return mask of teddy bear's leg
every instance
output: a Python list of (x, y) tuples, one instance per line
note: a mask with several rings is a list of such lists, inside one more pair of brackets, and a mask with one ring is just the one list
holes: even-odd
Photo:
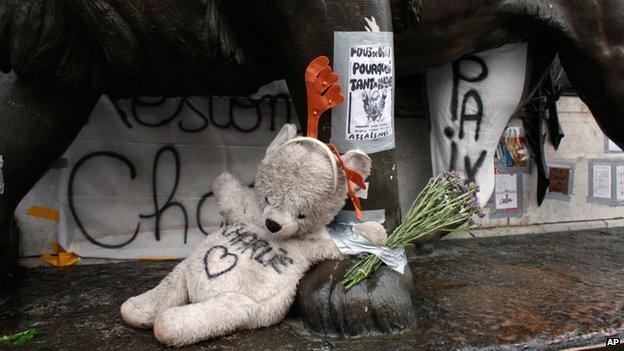
[(244, 185), (233, 175), (226, 171), (216, 178), (213, 184), (213, 192), (217, 201), (219, 210), (227, 223), (260, 223), (261, 219), (261, 213), (254, 190)]
[(139, 328), (151, 328), (158, 313), (174, 306), (178, 306), (184, 304), (188, 301), (187, 289), (183, 262), (179, 264), (154, 288), (140, 295), (132, 297), (125, 301), (121, 307), (121, 314), (124, 321), (133, 326)]
[(160, 342), (172, 346), (183, 346), (229, 333), (255, 325), (253, 318), (258, 307), (257, 303), (244, 295), (236, 293), (223, 293), (206, 301), (168, 309), (158, 315), (154, 323), (154, 335)]

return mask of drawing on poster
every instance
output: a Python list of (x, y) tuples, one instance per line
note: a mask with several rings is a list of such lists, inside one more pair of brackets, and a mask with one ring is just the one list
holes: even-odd
[(548, 189), (548, 193), (556, 193), (564, 195), (570, 195), (570, 168), (557, 167), (549, 166), (549, 179), (550, 183)]
[(624, 166), (617, 166), (616, 169), (616, 200), (619, 201), (624, 201)]
[(512, 211), (518, 209), (518, 199), (517, 174), (496, 174), (495, 179), (495, 209), (498, 210)]
[(348, 119), (346, 133), (346, 140), (372, 140), (389, 136), (393, 134), (392, 118), (393, 74), (393, 48), (381, 45), (360, 45), (351, 47), (349, 54), (349, 74)]
[(612, 182), (611, 177), (611, 165), (594, 165), (593, 172), (593, 196), (596, 198), (610, 199), (611, 197)]
[(501, 162), (501, 166), (506, 167), (526, 167), (529, 159), (529, 150), (526, 142), (524, 129), (521, 124), (515, 123), (510, 123), (505, 129), (501, 138), (496, 152), (496, 156)]

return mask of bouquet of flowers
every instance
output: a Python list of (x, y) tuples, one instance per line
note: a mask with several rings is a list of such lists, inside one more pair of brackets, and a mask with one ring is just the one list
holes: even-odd
[[(416, 240), (431, 233), (439, 231), (447, 231), (451, 232), (461, 227), (466, 223), (473, 225), (475, 216), (483, 217), (484, 215), (476, 196), (479, 190), (477, 185), (473, 182), (467, 183), (455, 172), (445, 172), (430, 180), (415, 200), (403, 221), (388, 237), (386, 246), (390, 249), (394, 249), (410, 245)], [(377, 256), (369, 254), (366, 258), (361, 259), (346, 272), (342, 282), (346, 291), (363, 281), (380, 267), (382, 262)]]

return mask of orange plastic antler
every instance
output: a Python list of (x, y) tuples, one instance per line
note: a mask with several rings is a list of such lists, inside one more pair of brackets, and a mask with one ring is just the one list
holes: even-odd
[(342, 89), (338, 82), (340, 77), (333, 72), (329, 64), (329, 59), (324, 56), (319, 56), (311, 62), (306, 69), (305, 78), (307, 94), (308, 112), (307, 133), (307, 137), (318, 138), (318, 123), (321, 116), (325, 111), (338, 105), (345, 101), (342, 93)]

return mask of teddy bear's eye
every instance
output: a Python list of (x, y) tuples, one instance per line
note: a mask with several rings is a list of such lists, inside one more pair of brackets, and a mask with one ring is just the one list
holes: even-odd
[(307, 217), (303, 214), (301, 214), (297, 217), (300, 219), (303, 219)]

